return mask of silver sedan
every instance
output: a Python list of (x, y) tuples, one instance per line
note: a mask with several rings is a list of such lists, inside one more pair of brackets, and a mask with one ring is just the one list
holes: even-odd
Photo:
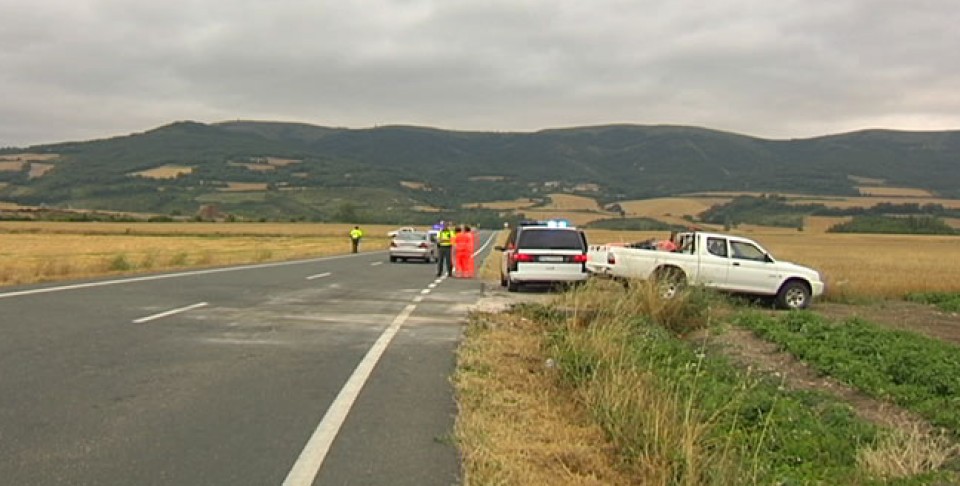
[(411, 259), (415, 259), (422, 260), (426, 262), (435, 262), (438, 257), (438, 252), (435, 234), (424, 232), (415, 231), (413, 232), (400, 232), (392, 239), (389, 250), (389, 258), (391, 262), (404, 261)]

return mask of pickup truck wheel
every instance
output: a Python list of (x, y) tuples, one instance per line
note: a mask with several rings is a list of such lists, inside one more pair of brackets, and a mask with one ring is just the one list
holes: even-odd
[(657, 272), (656, 281), (658, 292), (661, 298), (666, 299), (673, 299), (686, 288), (686, 278), (681, 270), (674, 268), (665, 268)]
[(789, 281), (782, 286), (777, 295), (775, 301), (776, 306), (783, 309), (804, 309), (810, 304), (810, 290), (803, 282), (795, 281)]

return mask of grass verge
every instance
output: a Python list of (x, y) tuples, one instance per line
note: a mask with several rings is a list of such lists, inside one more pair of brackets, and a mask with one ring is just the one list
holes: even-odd
[[(778, 378), (735, 366), (718, 350), (683, 338), (698, 327), (713, 326), (717, 317), (731, 312), (727, 304), (709, 294), (693, 292), (672, 303), (651, 300), (657, 291), (637, 285), (627, 289), (607, 283), (591, 283), (563, 295), (550, 305), (527, 304), (505, 314), (515, 325), (472, 325), (463, 346), (457, 383), (461, 409), (457, 436), (464, 452), (465, 484), (922, 484), (956, 480), (956, 475), (943, 468), (956, 451), (947, 439), (886, 429), (858, 418), (848, 404), (828, 394), (787, 389)], [(545, 453), (543, 444), (563, 444), (567, 437), (583, 437), (589, 429), (590, 450), (606, 452), (593, 462), (569, 452)], [(477, 414), (488, 416), (489, 422), (481, 426), (474, 422)], [(512, 361), (514, 378), (503, 370)]]

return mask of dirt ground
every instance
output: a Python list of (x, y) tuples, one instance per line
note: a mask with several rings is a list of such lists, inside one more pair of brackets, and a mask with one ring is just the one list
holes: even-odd
[(960, 314), (942, 311), (933, 306), (902, 301), (888, 301), (871, 305), (857, 305), (830, 303), (814, 303), (812, 310), (832, 319), (841, 320), (858, 317), (870, 322), (896, 329), (912, 331), (960, 345)]

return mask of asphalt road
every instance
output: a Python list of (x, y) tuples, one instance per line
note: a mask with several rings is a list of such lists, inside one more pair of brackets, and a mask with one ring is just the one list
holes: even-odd
[(479, 280), (436, 279), (434, 264), (388, 263), (385, 251), (300, 261), (0, 290), (0, 485), (306, 485), (446, 485), (459, 483), (459, 458), (451, 437), (456, 410), (449, 379), (466, 314), (483, 292)]

